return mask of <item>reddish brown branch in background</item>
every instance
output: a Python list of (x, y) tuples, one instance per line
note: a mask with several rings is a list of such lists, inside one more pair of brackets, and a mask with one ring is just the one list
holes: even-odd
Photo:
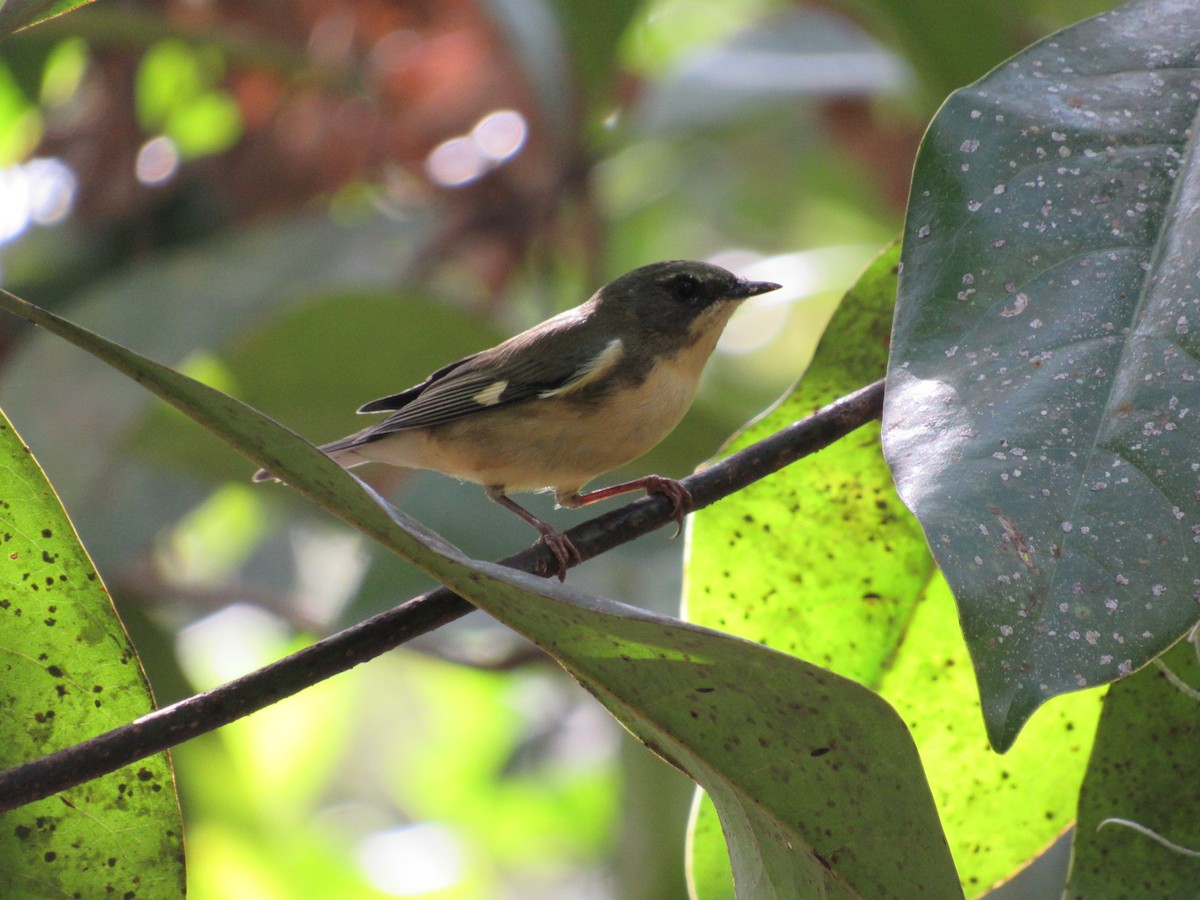
[[(466, 600), (441, 587), (329, 637), (272, 664), (219, 687), (160, 709), (134, 722), (36, 760), (0, 772), (0, 812), (61, 792), (232, 722), (379, 655), (475, 609)], [(855, 392), (755, 444), (683, 480), (698, 508), (705, 507), (813, 452), (818, 451), (882, 414), (883, 380)], [(662, 497), (647, 497), (583, 523), (567, 533), (586, 560), (672, 522), (670, 502)], [(558, 571), (548, 549), (539, 544), (501, 562), (522, 571)]]

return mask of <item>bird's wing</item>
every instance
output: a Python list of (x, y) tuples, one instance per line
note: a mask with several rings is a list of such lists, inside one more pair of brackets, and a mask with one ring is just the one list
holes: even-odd
[[(359, 412), (396, 410), (391, 416), (361, 435), (363, 440), (373, 440), (393, 432), (442, 424), (529, 400), (569, 396), (594, 383), (619, 363), (625, 351), (621, 340), (600, 334), (590, 340), (581, 318), (568, 316), (550, 328), (523, 333), (497, 346), (440, 369), (422, 383), (399, 394), (363, 405)], [(537, 352), (530, 352), (530, 343), (537, 341)]]
[(443, 379), (455, 370), (470, 363), (480, 354), (473, 354), (442, 367), (430, 375), (422, 382), (399, 393), (371, 401), (362, 405), (357, 411), (361, 414), (399, 410), (407, 406), (428, 389), (434, 383)]

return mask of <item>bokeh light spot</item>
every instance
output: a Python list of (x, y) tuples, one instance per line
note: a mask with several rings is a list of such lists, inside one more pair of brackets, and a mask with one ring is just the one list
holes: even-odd
[(180, 155), (177, 145), (170, 137), (158, 136), (148, 141), (139, 149), (135, 164), (135, 173), (138, 180), (145, 185), (157, 185), (170, 180), (176, 173), (179, 167)]
[(441, 826), (426, 823), (371, 834), (359, 844), (358, 859), (366, 878), (378, 889), (394, 896), (416, 896), (450, 888), (461, 879), (463, 864), (461, 849), (453, 833)]
[(480, 119), (472, 130), (471, 137), (482, 154), (490, 160), (501, 162), (515, 155), (522, 147), (529, 132), (525, 117), (515, 110), (506, 109), (492, 112)]
[(63, 220), (71, 211), (78, 185), (74, 172), (62, 161), (56, 158), (34, 158), (27, 162), (0, 169), (0, 242), (11, 240), (24, 232), (31, 223), (49, 225)]
[(426, 172), (435, 183), (445, 186), (452, 187), (464, 185), (480, 177), (487, 168), (486, 161), (475, 142), (467, 137), (459, 136), (446, 141), (436, 147), (430, 153), (426, 161)]
[(445, 187), (456, 187), (468, 184), (516, 155), (524, 145), (528, 134), (527, 121), (521, 113), (510, 109), (492, 111), (481, 118), (467, 135), (456, 136), (435, 147), (426, 160), (426, 172), (432, 181)]

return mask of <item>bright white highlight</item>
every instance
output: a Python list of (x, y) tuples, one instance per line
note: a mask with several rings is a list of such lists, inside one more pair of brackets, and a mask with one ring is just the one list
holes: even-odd
[(360, 843), (357, 854), (358, 862), (367, 880), (377, 889), (393, 896), (410, 897), (448, 889), (461, 881), (463, 865), (462, 851), (453, 833), (439, 825), (425, 823), (371, 834)]
[(518, 112), (511, 110), (499, 110), (482, 117), (472, 130), (471, 137), (479, 150), (485, 157), (497, 163), (508, 159), (517, 154), (527, 138), (528, 128), (525, 118)]
[(78, 185), (74, 172), (58, 158), (34, 158), (24, 163), (0, 169), (0, 243), (14, 239), (20, 235), (32, 224), (49, 225), (63, 220), (71, 211)]
[(528, 135), (528, 125), (524, 115), (514, 110), (505, 109), (491, 112), (480, 119), (467, 135), (456, 136), (441, 143), (430, 152), (425, 163), (426, 173), (433, 182), (445, 187), (459, 187), (470, 183), (516, 156), (524, 145)]

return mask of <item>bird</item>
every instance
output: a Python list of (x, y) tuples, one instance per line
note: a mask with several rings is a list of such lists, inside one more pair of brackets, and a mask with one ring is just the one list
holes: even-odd
[[(488, 497), (534, 527), (558, 563), (557, 576), (562, 581), (570, 564), (583, 561), (579, 551), (567, 536), (510, 499), (510, 493), (553, 491), (559, 507), (574, 508), (636, 490), (667, 497), (678, 527), (694, 503), (681, 483), (655, 474), (585, 492), (586, 483), (647, 453), (674, 429), (692, 403), (703, 369), (733, 312), (745, 300), (780, 288), (777, 283), (744, 279), (717, 265), (693, 260), (669, 260), (639, 267), (609, 282), (584, 302), (492, 347), (447, 364), (407, 390), (363, 404), (359, 414), (390, 413), (384, 420), (318, 448), (346, 469), (373, 462), (404, 468), (431, 470), (483, 486)], [(253, 481), (271, 480), (275, 476), (261, 468)]]

